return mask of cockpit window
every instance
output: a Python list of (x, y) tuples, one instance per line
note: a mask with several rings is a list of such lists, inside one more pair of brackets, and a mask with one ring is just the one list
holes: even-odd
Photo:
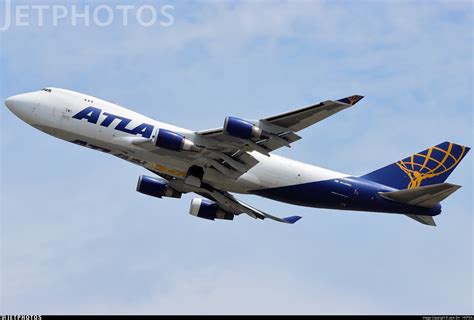
[(51, 89), (45, 88), (41, 89), (42, 91), (51, 92)]

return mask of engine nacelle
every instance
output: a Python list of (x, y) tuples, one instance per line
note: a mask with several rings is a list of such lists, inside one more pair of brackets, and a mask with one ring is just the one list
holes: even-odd
[(136, 190), (141, 193), (151, 196), (160, 198), (162, 197), (166, 197), (181, 198), (182, 193), (175, 190), (168, 186), (167, 182), (161, 179), (143, 175), (139, 177)]
[(201, 149), (195, 145), (192, 141), (186, 138), (182, 135), (169, 130), (163, 129), (159, 129), (157, 135), (155, 143), (156, 146), (162, 148), (174, 151), (183, 151), (181, 150), (197, 152)]
[(255, 139), (261, 138), (262, 134), (262, 129), (261, 129), (249, 122), (238, 118), (229, 116), (225, 118), (224, 124), (223, 131), (228, 134), (239, 138), (246, 139), (257, 138)]
[(194, 216), (202, 218), (211, 220), (218, 219), (233, 220), (234, 216), (235, 215), (222, 209), (215, 203), (211, 201), (204, 199), (198, 198), (194, 198), (191, 202), (190, 209), (189, 213)]

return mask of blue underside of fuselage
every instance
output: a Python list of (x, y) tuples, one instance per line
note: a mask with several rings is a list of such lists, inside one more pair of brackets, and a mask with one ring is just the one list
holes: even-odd
[(249, 192), (251, 193), (282, 202), (303, 206), (321, 208), (349, 210), (406, 214), (425, 215), (435, 216), (441, 213), (441, 206), (438, 205), (432, 208), (427, 208), (405, 204), (385, 199), (380, 196), (378, 192), (396, 191), (396, 189), (357, 177), (340, 178), (281, 187), (253, 190)]

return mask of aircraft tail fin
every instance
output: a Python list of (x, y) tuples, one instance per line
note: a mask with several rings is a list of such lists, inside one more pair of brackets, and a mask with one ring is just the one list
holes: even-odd
[(437, 145), (410, 156), (404, 159), (362, 176), (362, 178), (399, 189), (411, 189), (429, 185), (439, 184), (444, 182), (471, 148), (450, 142), (444, 142)]

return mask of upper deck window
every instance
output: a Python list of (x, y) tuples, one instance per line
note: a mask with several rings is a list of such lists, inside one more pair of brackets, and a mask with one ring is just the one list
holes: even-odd
[(40, 90), (44, 91), (51, 92), (51, 89), (46, 88), (44, 88)]

